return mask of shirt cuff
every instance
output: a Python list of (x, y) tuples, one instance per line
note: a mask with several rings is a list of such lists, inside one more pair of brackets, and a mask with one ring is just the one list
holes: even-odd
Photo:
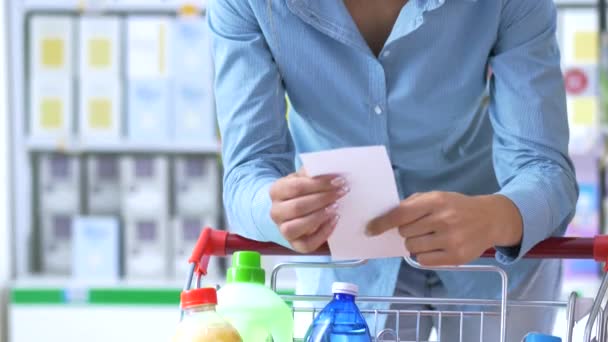
[(533, 179), (524, 179), (520, 178), (510, 182), (497, 193), (510, 199), (518, 209), (522, 218), (523, 226), (523, 234), (521, 243), (517, 246), (507, 247), (496, 247), (497, 252), (496, 257), (497, 261), (506, 265), (514, 263), (523, 257), (533, 247), (541, 241), (547, 238), (555, 228), (553, 222), (549, 203), (538, 183)]
[(270, 213), (272, 202), (270, 195), (270, 188), (274, 181), (274, 179), (266, 181), (253, 195), (251, 209), (252, 221), (260, 235), (267, 241), (277, 243), (287, 248), (291, 248), (291, 246), (287, 240), (282, 236), (277, 225), (271, 218)]

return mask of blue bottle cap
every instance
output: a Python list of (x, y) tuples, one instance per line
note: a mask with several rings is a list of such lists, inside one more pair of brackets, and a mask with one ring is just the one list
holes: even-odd
[(543, 334), (537, 333), (530, 333), (524, 338), (524, 342), (562, 342), (562, 339), (559, 337)]

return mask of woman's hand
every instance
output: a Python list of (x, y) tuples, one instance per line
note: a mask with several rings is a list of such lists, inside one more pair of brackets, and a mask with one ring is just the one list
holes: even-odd
[(368, 223), (367, 233), (372, 236), (381, 234), (394, 227), (398, 227), (400, 235), (406, 238), (406, 247), (421, 265), (431, 266), (466, 264), (478, 258), (489, 248), (497, 246), (515, 246), (521, 242), (523, 232), (522, 221), (519, 211), (512, 201), (501, 195), (470, 196), (449, 192), (431, 192), (415, 194), (402, 201), (398, 207)]
[(337, 176), (328, 176), (310, 177), (306, 175), (304, 170), (300, 171), (278, 180), (270, 187), (270, 196), (272, 200), (271, 215), (272, 220), (278, 225), (281, 233), (296, 251), (303, 253), (313, 252), (326, 242), (333, 231), (339, 219), (337, 212), (338, 207), (337, 200), (345, 195), (349, 190), (344, 178)]

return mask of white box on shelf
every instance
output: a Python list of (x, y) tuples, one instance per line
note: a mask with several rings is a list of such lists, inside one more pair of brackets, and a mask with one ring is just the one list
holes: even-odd
[(118, 217), (101, 217), (82, 216), (74, 218), (73, 227), (72, 276), (80, 282), (93, 282), (97, 283), (101, 281), (116, 282), (120, 276), (120, 229)]
[(87, 175), (87, 198), (89, 213), (95, 215), (119, 215), (121, 206), (120, 196), (121, 192), (120, 183), (120, 172), (119, 157), (112, 155), (96, 155), (88, 158), (86, 163)]
[[(181, 279), (185, 277), (189, 269), (188, 260), (194, 248), (203, 228), (208, 227), (217, 228), (217, 214), (213, 213), (207, 215), (184, 215), (174, 218), (173, 222), (174, 244), (173, 248), (174, 252), (174, 268), (177, 279)], [(216, 266), (214, 260), (217, 258), (211, 258), (209, 268), (209, 276), (219, 278), (220, 274), (212, 274), (211, 270), (216, 270)]]
[(99, 141), (118, 140), (121, 136), (122, 125), (121, 108), (121, 82), (117, 79), (95, 78), (91, 78), (81, 79), (80, 84), (79, 110), (80, 120), (80, 129), (79, 133), (81, 141)]
[(72, 136), (73, 120), (73, 88), (71, 79), (67, 78), (53, 77), (41, 77), (30, 80), (30, 103), (29, 107), (30, 135), (37, 139), (47, 140), (53, 142), (59, 139), (66, 140)]
[(66, 77), (73, 75), (73, 58), (74, 52), (73, 48), (74, 24), (74, 20), (71, 16), (63, 15), (33, 15), (29, 20), (30, 38), (29, 42), (31, 51), (29, 62), (30, 77), (37, 77), (42, 74), (51, 74), (55, 76)]
[(172, 134), (169, 116), (170, 110), (171, 85), (169, 79), (171, 64), (171, 20), (166, 16), (130, 16), (127, 20), (127, 65), (126, 69), (128, 90), (127, 109), (127, 131), (129, 139), (137, 141), (151, 141), (166, 140)]
[(128, 121), (127, 133), (130, 140), (135, 141), (158, 141), (167, 140), (170, 135), (169, 96), (169, 83), (161, 79), (154, 80), (130, 80), (128, 83), (128, 100), (127, 111)]
[(80, 170), (79, 161), (77, 157), (56, 153), (46, 153), (39, 156), (38, 175), (40, 202), (42, 210), (57, 210), (73, 212), (80, 210)]
[(125, 233), (125, 242), (124, 246), (125, 250), (125, 276), (129, 279), (150, 279), (148, 280), (167, 278), (170, 276), (170, 264), (171, 262), (168, 217), (150, 212), (135, 212), (128, 215), (124, 215)]
[(85, 15), (80, 17), (79, 24), (79, 40), (80, 58), (79, 63), (80, 77), (86, 79), (99, 77), (106, 78), (119, 78), (121, 67), (120, 63), (121, 57), (121, 20), (115, 16), (95, 16)]
[(127, 77), (130, 79), (137, 79), (162, 78), (167, 77), (170, 73), (169, 69), (171, 65), (171, 51), (170, 47), (171, 31), (171, 19), (166, 16), (129, 16), (127, 20)]
[(125, 231), (124, 253), (125, 261), (125, 273), (128, 278), (155, 278), (168, 276), (171, 260), (170, 245), (171, 247), (168, 207), (168, 162), (166, 158), (162, 157), (134, 156), (136, 157), (122, 157), (121, 164), (122, 209)]
[(39, 224), (41, 248), (41, 268), (44, 273), (53, 274), (69, 274), (72, 249), (72, 219), (80, 213), (80, 179), (79, 162), (77, 158), (59, 154), (43, 154), (39, 156), (38, 174), (39, 192)]
[(213, 95), (213, 64), (211, 56), (208, 30), (204, 17), (194, 16), (182, 16), (176, 18), (173, 25), (173, 49), (174, 53), (173, 64), (174, 85), (173, 89), (175, 120), (175, 140), (186, 141), (211, 142), (217, 141), (216, 131), (215, 106)]
[(220, 203), (221, 199), (219, 192), (220, 182), (219, 168), (217, 160), (213, 157), (179, 156), (175, 158), (174, 187), (176, 209), (177, 215), (212, 215), (217, 216), (221, 207)]
[(209, 34), (207, 25), (204, 17), (196, 16), (181, 16), (176, 18), (173, 24), (173, 73), (176, 77), (181, 78), (210, 81), (213, 74), (213, 66), (210, 49)]
[(216, 127), (215, 106), (211, 84), (201, 80), (196, 80), (176, 79), (174, 82), (174, 110), (175, 118), (174, 122), (175, 132), (175, 139), (179, 141), (184, 141), (212, 143), (217, 141)]
[(75, 215), (80, 214), (76, 212), (64, 212), (60, 210), (46, 210), (41, 212), (39, 224), (40, 230), (41, 252), (40, 256), (41, 260), (41, 272), (46, 275), (68, 275), (71, 270), (72, 238), (73, 238), (72, 229), (72, 222)]

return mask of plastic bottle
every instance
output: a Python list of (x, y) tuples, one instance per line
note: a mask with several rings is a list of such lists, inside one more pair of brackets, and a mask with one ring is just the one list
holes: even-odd
[(308, 342), (368, 342), (372, 340), (366, 322), (355, 303), (355, 298), (358, 293), (358, 289), (357, 285), (339, 282), (335, 282), (332, 286), (332, 291), (334, 295), (332, 300), (321, 312), (315, 319), (308, 331), (304, 340)]
[(291, 308), (275, 292), (264, 286), (265, 280), (265, 272), (261, 267), (261, 258), (259, 253), (255, 252), (244, 251), (233, 253), (232, 265), (227, 272), (226, 284), (218, 292), (219, 303), (217, 311), (237, 329), (244, 342), (265, 342), (270, 337), (276, 342), (292, 342), (294, 323)]
[(544, 334), (536, 333), (530, 333), (524, 337), (524, 338), (523, 342), (562, 342), (562, 339), (558, 337)]
[(181, 297), (182, 308), (184, 311), (184, 316), (182, 320), (178, 325), (176, 332), (171, 342), (243, 342), (235, 328), (217, 314), (215, 310), (217, 303), (217, 296), (215, 288), (202, 288), (182, 292)]

